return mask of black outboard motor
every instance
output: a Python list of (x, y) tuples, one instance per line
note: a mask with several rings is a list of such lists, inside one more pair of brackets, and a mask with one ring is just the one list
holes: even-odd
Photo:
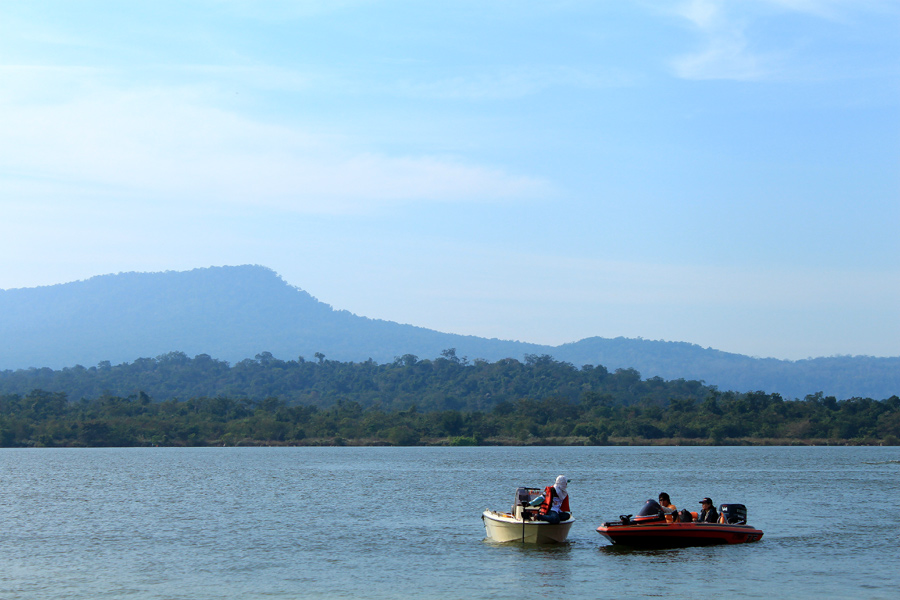
[(513, 507), (511, 511), (512, 515), (517, 515), (517, 507), (521, 507), (521, 513), (524, 513), (530, 502), (541, 495), (541, 490), (533, 488), (520, 487), (516, 489)]
[(530, 502), (531, 496), (528, 488), (523, 487), (519, 487), (516, 491), (514, 506), (522, 506), (526, 505)]
[(721, 504), (719, 510), (724, 522), (728, 524), (747, 524), (747, 510), (745, 505), (741, 504)]

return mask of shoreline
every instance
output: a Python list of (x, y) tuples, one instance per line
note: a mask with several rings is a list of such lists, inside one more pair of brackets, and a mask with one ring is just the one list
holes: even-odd
[(460, 437), (425, 439), (413, 444), (399, 444), (377, 438), (348, 439), (336, 437), (332, 438), (314, 438), (288, 441), (247, 439), (235, 440), (213, 440), (195, 444), (155, 442), (148, 441), (126, 446), (92, 446), (76, 443), (64, 445), (48, 445), (35, 444), (24, 446), (7, 446), (8, 449), (39, 448), (129, 448), (152, 447), (186, 448), (193, 447), (433, 447), (571, 447), (594, 446), (625, 447), (678, 447), (682, 446), (701, 447), (732, 447), (736, 446), (757, 447), (873, 446), (900, 446), (896, 440), (864, 439), (799, 439), (781, 438), (728, 438), (716, 441), (710, 439), (670, 438), (659, 439), (611, 437), (604, 442), (581, 437), (547, 438), (536, 438), (525, 440), (498, 437), (481, 439)]

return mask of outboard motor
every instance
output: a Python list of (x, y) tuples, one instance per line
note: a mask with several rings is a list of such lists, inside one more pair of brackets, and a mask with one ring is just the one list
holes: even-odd
[(519, 487), (516, 491), (515, 496), (514, 506), (523, 506), (527, 504), (530, 500), (530, 496), (528, 488), (523, 487)]
[(521, 518), (524, 513), (526, 507), (534, 499), (541, 495), (541, 491), (533, 488), (520, 487), (516, 489), (514, 503), (511, 512), (516, 518)]
[(719, 510), (724, 522), (728, 524), (747, 524), (747, 510), (745, 505), (741, 504), (721, 504)]

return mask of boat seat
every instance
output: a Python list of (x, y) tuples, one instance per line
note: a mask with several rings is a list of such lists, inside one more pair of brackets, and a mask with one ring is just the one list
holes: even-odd
[(692, 522), (696, 519), (690, 510), (682, 509), (678, 514), (678, 521), (687, 523)]

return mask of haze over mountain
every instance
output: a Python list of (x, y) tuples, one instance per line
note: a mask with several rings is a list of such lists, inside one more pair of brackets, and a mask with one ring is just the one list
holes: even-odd
[(0, 291), (0, 369), (61, 368), (77, 365), (92, 366), (105, 360), (115, 364), (177, 351), (236, 362), (267, 351), (280, 359), (313, 358), (318, 352), (333, 360), (388, 362), (409, 353), (422, 359), (438, 357), (444, 349), (455, 348), (458, 356), (493, 361), (508, 357), (520, 359), (526, 354), (547, 354), (578, 366), (585, 364), (602, 365), (610, 369), (635, 368), (645, 377), (699, 379), (725, 390), (778, 392), (791, 399), (820, 391), (841, 398), (857, 396), (881, 399), (900, 393), (900, 357), (885, 358), (845, 356), (794, 361), (752, 358), (681, 342), (593, 337), (558, 346), (457, 335), (355, 315), (320, 302), (308, 293), (289, 285), (270, 269), (250, 265), (198, 269), (184, 272), (122, 273), (51, 286)]

